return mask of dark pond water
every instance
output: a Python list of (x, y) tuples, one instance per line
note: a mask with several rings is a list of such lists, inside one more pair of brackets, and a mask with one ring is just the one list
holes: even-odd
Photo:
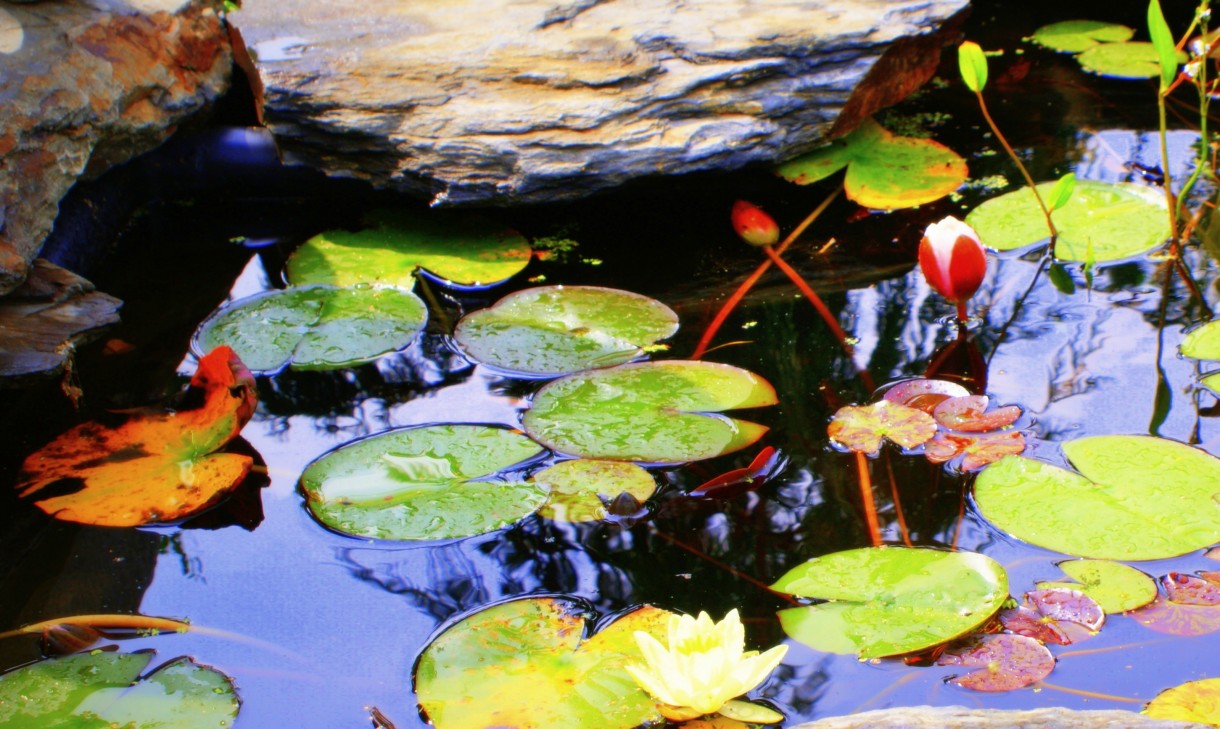
[[(447, 345), (445, 321), (535, 282), (612, 285), (656, 297), (677, 310), (683, 326), (664, 356), (687, 357), (718, 304), (759, 260), (728, 228), (728, 209), (739, 196), (763, 204), (789, 229), (832, 188), (795, 188), (761, 171), (650, 182), (577, 204), (491, 213), (532, 237), (571, 237), (580, 246), (491, 292), (445, 297), (444, 317), (434, 315), (425, 338), (400, 355), (334, 374), (287, 374), (260, 381), (260, 408), (242, 435), (270, 474), (208, 517), (176, 528), (116, 530), (55, 523), (5, 493), (0, 500), (0, 630), (58, 616), (110, 612), (183, 618), (230, 635), (184, 634), (122, 641), (123, 649), (155, 648), (162, 659), (187, 654), (234, 677), (244, 703), (238, 727), (367, 727), (369, 706), (376, 706), (400, 728), (418, 726), (411, 667), (434, 630), (455, 616), (512, 596), (542, 593), (583, 597), (604, 616), (643, 602), (682, 612), (742, 610), (752, 644), (762, 648), (785, 640), (774, 615), (785, 603), (761, 587), (812, 556), (867, 544), (852, 458), (829, 448), (825, 425), (837, 407), (868, 399), (823, 323), (782, 277), (768, 277), (729, 322), (708, 358), (750, 369), (775, 384), (781, 404), (750, 415), (772, 428), (763, 442), (787, 454), (787, 468), (758, 492), (723, 501), (687, 499), (683, 494), (713, 475), (746, 464), (756, 449), (680, 468), (658, 468), (652, 519), (631, 526), (559, 524), (535, 517), (511, 529), (469, 539), (416, 545), (354, 539), (326, 531), (307, 514), (295, 485), (306, 464), (330, 448), (392, 427), (439, 422), (516, 423), (539, 383), (506, 378), (467, 361)], [(1196, 389), (1196, 364), (1175, 354), (1183, 329), (1201, 317), (1176, 279), (1165, 291), (1163, 264), (1148, 258), (1101, 269), (1092, 291), (1061, 294), (1041, 276), (1018, 309), (1038, 267), (1034, 258), (997, 260), (973, 304), (978, 345), (990, 362), (988, 391), (998, 402), (1022, 405), (1034, 455), (1062, 463), (1055, 442), (1087, 435), (1156, 433), (1220, 454), (1215, 397)], [(80, 355), (86, 415), (157, 401), (194, 368), (187, 344), (196, 324), (225, 299), (277, 286), (285, 254), (314, 232), (347, 223), (388, 198), (347, 184), (319, 185), (280, 180), (220, 180), (185, 200), (155, 202), (130, 219), (117, 250), (91, 275), (100, 288), (126, 300), (123, 325)], [(1136, 709), (1166, 687), (1215, 674), (1220, 638), (1163, 636), (1124, 616), (1113, 616), (1097, 638), (1058, 650), (1059, 666), (1039, 687), (1002, 694), (976, 694), (944, 683), (951, 669), (822, 654), (789, 640), (789, 655), (761, 693), (787, 714), (789, 723), (869, 709), (922, 704), (1017, 708), (1052, 706)], [(1040, 181), (1074, 170), (1082, 179), (1140, 181), (1132, 164), (1158, 168), (1152, 85), (1088, 78), (1071, 61), (1023, 47), (1014, 39), (1065, 15), (1054, 6), (981, 5), (966, 30), (1009, 51), (993, 61), (992, 110)], [(949, 213), (961, 215), (995, 191), (979, 184), (919, 210), (867, 216), (840, 199), (787, 257), (813, 281), (857, 341), (857, 360), (880, 382), (921, 374), (936, 348), (950, 339), (949, 309), (911, 268), (920, 230)], [(893, 473), (914, 544), (977, 550), (1003, 563), (1016, 595), (1060, 574), (1053, 564), (1065, 556), (1017, 542), (982, 522), (966, 499), (968, 479), (892, 450), (874, 465), (874, 474)], [(1018, 178), (988, 134), (968, 96), (956, 83), (932, 88), (883, 118), (883, 123), (922, 125), (971, 160), (972, 179)], [(74, 421), (66, 400), (31, 390), (5, 393), (4, 479), (32, 449)], [(1073, 14), (1142, 25), (1143, 5), (1073, 8)], [(1216, 563), (1198, 554), (1138, 566), (1151, 575), (1215, 568)], [(35, 641), (0, 641), (0, 669), (37, 658)], [(1213, 302), (1216, 263), (1195, 248), (1185, 258)], [(878, 488), (885, 538), (901, 540), (888, 488)], [(1195, 133), (1184, 127), (1170, 136), (1181, 177)], [(1168, 384), (1169, 408), (1153, 426), (1159, 370)], [(229, 242), (239, 236), (269, 243), (256, 251)]]

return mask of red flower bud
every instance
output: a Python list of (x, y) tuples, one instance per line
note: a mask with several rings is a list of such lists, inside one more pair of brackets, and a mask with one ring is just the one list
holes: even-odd
[(779, 228), (773, 218), (756, 205), (739, 199), (733, 206), (731, 217), (733, 227), (737, 234), (747, 243), (753, 246), (763, 247), (774, 245), (779, 239)]
[(987, 261), (984, 249), (975, 231), (967, 224), (951, 216), (928, 226), (918, 248), (918, 261), (922, 272), (929, 285), (950, 302), (962, 304), (973, 296), (981, 284), (986, 273)]

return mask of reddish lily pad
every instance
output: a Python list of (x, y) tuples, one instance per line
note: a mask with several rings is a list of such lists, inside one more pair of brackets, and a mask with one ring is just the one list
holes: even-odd
[(1170, 573), (1159, 581), (1163, 591), (1155, 601), (1133, 612), (1132, 616), (1141, 624), (1156, 632), (1184, 636), (1194, 636), (1208, 634), (1220, 631), (1220, 580), (1214, 578), (1215, 573), (1202, 573), (1214, 575), (1212, 579), (1178, 573)]
[(1000, 407), (988, 411), (989, 397), (981, 395), (970, 395), (946, 399), (937, 405), (931, 414), (942, 427), (962, 432), (983, 432), (1001, 429), (1012, 425), (1021, 416), (1021, 409), (1013, 405)]
[(747, 467), (732, 470), (707, 481), (691, 491), (690, 496), (697, 497), (730, 498), (756, 489), (761, 486), (782, 467), (785, 460), (781, 453), (772, 446), (764, 447)]
[(629, 729), (662, 719), (654, 703), (622, 666), (640, 657), (634, 633), (641, 630), (664, 642), (667, 638), (669, 611), (647, 606), (633, 610), (586, 639), (590, 616), (575, 601), (558, 598), (528, 598), (502, 603), (475, 613), (448, 627), (426, 647), (418, 663), (414, 681), (419, 701), (431, 724), (441, 729), (471, 727), (534, 727), (538, 729), (571, 729), (575, 727), (597, 727), (601, 729)]
[(861, 406), (846, 406), (836, 411), (828, 428), (828, 434), (833, 441), (852, 451), (874, 454), (880, 449), (883, 437), (905, 448), (912, 448), (924, 444), (937, 433), (936, 421), (924, 411), (883, 400), (869, 405)]
[(1034, 639), (1022, 635), (1006, 634), (972, 636), (948, 648), (938, 661), (939, 665), (980, 669), (964, 675), (951, 678), (950, 682), (968, 689), (985, 692), (1002, 692), (1020, 689), (1038, 682), (1050, 674), (1055, 665), (1055, 659), (1045, 645)]
[(1150, 718), (1171, 721), (1191, 722), (1213, 726), (1220, 726), (1220, 678), (1209, 678), (1190, 682), (1166, 690), (1157, 695), (1145, 708), (1143, 713)]
[(945, 463), (960, 457), (959, 469), (964, 472), (972, 472), (1010, 455), (1018, 455), (1026, 449), (1025, 435), (1019, 431), (1002, 431), (1004, 432), (977, 434), (965, 434), (938, 432), (934, 438), (925, 444), (925, 458), (934, 463)]
[(902, 137), (893, 134), (871, 119), (866, 119), (856, 130), (825, 147), (783, 164), (775, 170), (779, 176), (801, 185), (810, 184), (824, 179), (846, 167), (847, 171), (844, 184), (847, 197), (865, 207), (879, 209), (909, 208), (937, 200), (955, 191), (969, 177), (966, 161), (947, 147), (929, 139)]
[(937, 405), (950, 398), (967, 396), (971, 393), (960, 384), (946, 380), (919, 378), (899, 382), (886, 390), (883, 396), (885, 400), (917, 409), (931, 414)]
[(1092, 637), (1100, 630), (1104, 622), (1105, 614), (1100, 605), (1090, 597), (1079, 591), (1062, 588), (1047, 588), (1025, 593), (1021, 605), (1000, 612), (999, 619), (1007, 631), (1036, 639), (1044, 643), (1067, 645)]
[(1057, 587), (1079, 590), (1094, 599), (1106, 613), (1111, 614), (1129, 611), (1152, 602), (1158, 596), (1156, 584), (1150, 576), (1125, 564), (1103, 560), (1082, 560), (1065, 560), (1057, 565), (1064, 573), (1079, 582), (1037, 582), (1037, 588), (1042, 589)]
[(248, 455), (215, 452), (236, 437), (253, 414), (257, 401), (254, 379), (229, 347), (219, 347), (201, 359), (189, 387), (202, 393), (203, 404), (196, 409), (138, 414), (114, 428), (90, 421), (70, 429), (26, 459), (16, 481), (20, 497), (33, 499), (39, 508), (58, 519), (102, 526), (135, 526), (178, 521), (210, 507), (235, 488), (248, 474), (253, 461)]

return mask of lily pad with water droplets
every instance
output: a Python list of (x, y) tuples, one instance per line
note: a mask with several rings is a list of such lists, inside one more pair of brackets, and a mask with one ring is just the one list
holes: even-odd
[(572, 729), (576, 727), (627, 729), (662, 720), (654, 702), (622, 667), (625, 663), (640, 660), (634, 631), (648, 632), (660, 641), (666, 641), (670, 612), (647, 606), (636, 609), (586, 637), (590, 617), (575, 601), (559, 598), (530, 598), (510, 601), (481, 610), (446, 628), (422, 653), (415, 674), (415, 690), (430, 723), (439, 729), (459, 729), (491, 727), (533, 727), (537, 729)]
[(1038, 589), (1061, 587), (1078, 590), (1094, 599), (1108, 615), (1129, 611), (1147, 604), (1157, 597), (1156, 584), (1150, 576), (1128, 565), (1112, 561), (1079, 559), (1060, 562), (1058, 566), (1065, 574), (1078, 582), (1037, 582)]
[(1163, 592), (1159, 593), (1154, 601), (1132, 612), (1131, 616), (1142, 626), (1159, 633), (1182, 636), (1204, 635), (1220, 631), (1220, 576), (1215, 573), (1204, 573), (1194, 575), (1172, 572), (1159, 579)]
[(893, 209), (915, 207), (941, 198), (953, 192), (967, 179), (968, 171), (966, 161), (947, 147), (929, 139), (902, 137), (893, 134), (871, 119), (867, 119), (854, 131), (824, 147), (779, 166), (776, 171), (779, 176), (801, 185), (817, 182), (847, 167), (844, 185), (846, 196), (864, 207), (878, 209)]
[(937, 422), (925, 412), (887, 400), (882, 400), (865, 406), (845, 406), (836, 411), (828, 427), (828, 435), (832, 440), (851, 451), (874, 454), (880, 449), (883, 437), (905, 448), (913, 448), (923, 444), (937, 433)]
[(637, 502), (643, 502), (651, 496), (657, 487), (652, 475), (640, 466), (630, 462), (575, 459), (557, 463), (534, 475), (532, 480), (548, 490), (549, 501), (539, 512), (540, 516), (559, 521), (578, 522), (603, 520), (608, 516), (607, 505), (623, 494), (628, 494)]
[(503, 282), (525, 268), (532, 254), (529, 244), (521, 235), (500, 225), (469, 214), (400, 210), (379, 210), (366, 215), (366, 228), (356, 231), (335, 230), (322, 233), (308, 240), (295, 251), (287, 263), (287, 280), (294, 285), (319, 284), (350, 286), (360, 283), (378, 283), (411, 290), (418, 270), (426, 271), (441, 281), (461, 287), (480, 288)]
[[(1145, 253), (1162, 245), (1169, 237), (1164, 195), (1151, 188), (1125, 183), (1120, 184), (1080, 180), (1067, 204), (1051, 213), (1059, 234), (1056, 244), (1056, 254), (1059, 259), (1086, 262), (1091, 250), (1093, 261), (1097, 263), (1124, 259)], [(1025, 248), (1049, 239), (1044, 217), (1030, 189), (1026, 187), (985, 201), (967, 216), (966, 221), (975, 229), (984, 245), (995, 250), (1013, 250)], [(1036, 187), (1045, 201), (1056, 183), (1042, 183)]]
[(1133, 28), (1118, 24), (1091, 20), (1068, 20), (1045, 25), (1036, 29), (1029, 39), (1039, 45), (1059, 52), (1078, 53), (1103, 43), (1115, 43), (1129, 40), (1134, 34)]
[(198, 729), (231, 725), (238, 715), (240, 703), (230, 679), (212, 668), (198, 664), (188, 657), (175, 658), (141, 677), (154, 655), (152, 651), (132, 653), (94, 651), (40, 661), (0, 675), (0, 725), (9, 729), (106, 729), (113, 726), (128, 729)]
[(423, 328), (427, 319), (427, 307), (415, 294), (404, 289), (363, 285), (345, 288), (317, 285), (266, 292), (231, 302), (204, 321), (196, 334), (194, 346), (199, 351), (206, 351), (223, 344), (232, 347), (252, 371), (262, 373), (275, 372), (287, 366), (303, 370), (334, 369), (364, 363), (407, 346)]
[(495, 478), (497, 473), (540, 455), (542, 448), (518, 431), (488, 425), (440, 424), (392, 430), (348, 444), (321, 456), (307, 467), (299, 482), (310, 511), (322, 524), (343, 534), (394, 540), (428, 540), (466, 537), (507, 527), (536, 512), (547, 500), (547, 490), (541, 485), (511, 478)]
[(511, 294), (490, 307), (469, 314), (460, 320), (454, 332), (454, 339), (471, 358), (506, 371), (531, 375), (551, 376), (626, 363), (641, 356), (647, 347), (674, 334), (678, 327), (677, 314), (659, 301), (626, 291), (592, 286), (548, 286), (529, 289)]
[(523, 428), (537, 441), (557, 451), (586, 458), (651, 462), (689, 462), (732, 452), (752, 444), (768, 431), (765, 426), (721, 415), (721, 411), (776, 404), (775, 390), (763, 378), (742, 369), (722, 364), (694, 361), (662, 361), (629, 364), (574, 374), (549, 383), (538, 392), (523, 419)]
[(1105, 613), (1099, 604), (1082, 592), (1073, 589), (1052, 587), (1025, 593), (1019, 606), (1001, 611), (999, 615), (1000, 624), (1009, 632), (1030, 637), (1048, 644), (1067, 645), (1092, 637), (1101, 629), (1105, 619)]
[(922, 548), (872, 547), (835, 553), (816, 558), (787, 572), (771, 589), (802, 597), (829, 600), (820, 604), (783, 610), (778, 614), (786, 634), (818, 650), (841, 654), (857, 653), (862, 659), (916, 652), (935, 646), (975, 630), (994, 614), (1008, 597), (1008, 580), (1003, 568), (991, 558), (976, 553), (950, 552)]
[(1007, 457), (985, 468), (975, 482), (975, 501), (982, 516), (999, 529), (1032, 544), (1076, 556), (1120, 560), (1147, 560), (1168, 558), (1211, 546), (1220, 540), (1220, 503), (1216, 497), (1220, 474), (1220, 460), (1203, 451), (1176, 442), (1148, 436), (1097, 436), (1065, 442), (1061, 448), (1078, 473), (1020, 456)]
[(1040, 681), (1052, 672), (1056, 661), (1045, 645), (1034, 639), (1022, 635), (999, 634), (972, 636), (948, 648), (938, 661), (938, 665), (957, 666), (979, 669), (962, 676), (951, 678), (950, 682), (968, 689), (986, 692), (1001, 692), (1019, 689)]
[(1220, 726), (1220, 678), (1209, 678), (1188, 682), (1161, 692), (1147, 705), (1142, 713), (1150, 718), (1168, 721), (1193, 722), (1201, 725)]

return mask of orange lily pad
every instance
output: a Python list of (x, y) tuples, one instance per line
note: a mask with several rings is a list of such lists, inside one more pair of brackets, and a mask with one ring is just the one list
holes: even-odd
[(959, 469), (964, 472), (975, 471), (1008, 455), (1018, 455), (1024, 451), (1026, 446), (1024, 434), (1019, 431), (1001, 431), (994, 433), (976, 434), (939, 432), (925, 447), (925, 455), (932, 463), (943, 463), (961, 457)]
[(219, 347), (201, 359), (189, 387), (202, 393), (202, 406), (191, 410), (138, 414), (115, 428), (91, 420), (70, 429), (26, 459), (16, 481), (20, 497), (33, 499), (39, 508), (58, 519), (102, 526), (135, 526), (178, 521), (210, 507), (238, 485), (249, 472), (253, 460), (247, 455), (215, 452), (236, 437), (253, 414), (257, 401), (254, 378), (228, 346)]
[(926, 442), (937, 433), (937, 424), (930, 415), (920, 410), (885, 400), (864, 406), (845, 406), (837, 411), (828, 427), (828, 434), (835, 442), (852, 451), (872, 454), (879, 450), (883, 437), (905, 448), (914, 448)]

